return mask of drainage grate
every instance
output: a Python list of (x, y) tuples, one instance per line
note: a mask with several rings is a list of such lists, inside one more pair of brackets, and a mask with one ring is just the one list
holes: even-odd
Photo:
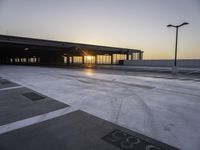
[(33, 101), (36, 101), (44, 99), (45, 97), (42, 96), (38, 94), (33, 92), (28, 92), (30, 93), (21, 94), (24, 96)]
[[(144, 136), (143, 140), (142, 138), (135, 135), (131, 135), (126, 133), (123, 131), (116, 129), (102, 138), (105, 141), (117, 147), (122, 150), (178, 150), (178, 149), (163, 143), (156, 141), (154, 141), (153, 143), (149, 142), (153, 140), (147, 140), (151, 138), (149, 138)], [(159, 144), (152, 144), (154, 143), (158, 142), (157, 143)], [(162, 147), (158, 145), (163, 145)]]

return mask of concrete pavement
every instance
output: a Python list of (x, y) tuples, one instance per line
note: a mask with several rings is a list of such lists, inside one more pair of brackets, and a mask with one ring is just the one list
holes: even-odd
[(43, 94), (67, 104), (74, 108), (79, 109), (102, 119), (144, 135), (184, 150), (199, 150), (200, 144), (199, 146), (200, 133), (199, 126), (200, 120), (198, 116), (200, 112), (200, 103), (199, 98), (200, 82), (193, 80), (187, 80), (171, 79), (150, 77), (131, 74), (123, 74), (119, 72), (110, 73), (110, 71), (103, 71), (99, 72), (93, 69), (78, 69), (56, 68), (37, 67), (15, 66), (0, 66), (0, 76), (7, 79), (32, 89)]

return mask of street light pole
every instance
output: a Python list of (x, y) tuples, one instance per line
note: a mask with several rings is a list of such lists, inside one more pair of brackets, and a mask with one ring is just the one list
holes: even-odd
[(177, 52), (178, 38), (178, 27), (176, 27), (176, 37), (175, 50), (175, 58), (174, 65), (176, 68), (177, 64)]
[[(177, 53), (178, 39), (178, 31), (179, 27), (190, 24), (187, 22), (185, 22), (181, 24), (176, 26), (174, 25), (170, 25), (172, 24), (167, 25), (167, 27), (172, 27), (176, 28), (176, 36), (175, 49), (175, 53), (174, 66), (175, 71), (177, 68), (176, 69), (177, 63)], [(174, 72), (177, 73), (177, 71)]]

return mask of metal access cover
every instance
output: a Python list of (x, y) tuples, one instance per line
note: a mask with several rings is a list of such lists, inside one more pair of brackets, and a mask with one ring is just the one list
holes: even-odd
[(46, 98), (36, 93), (32, 92), (29, 92), (22, 95), (33, 101), (36, 101)]
[[(121, 130), (117, 129), (113, 130), (113, 131), (102, 138), (105, 141), (117, 147), (122, 150), (169, 150), (169, 148), (164, 148), (167, 146), (160, 146), (164, 143), (161, 143), (157, 141), (153, 143), (147, 140), (147, 138), (144, 138), (144, 139), (135, 135), (131, 135)], [(171, 147), (170, 150), (177, 150), (179, 149), (175, 148)], [(158, 142), (158, 144), (155, 143)]]

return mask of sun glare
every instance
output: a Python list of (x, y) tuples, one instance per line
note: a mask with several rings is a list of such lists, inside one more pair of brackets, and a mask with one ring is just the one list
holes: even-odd
[(93, 75), (93, 70), (91, 69), (86, 69), (85, 71), (86, 75), (91, 76)]
[(90, 61), (91, 59), (92, 61), (92, 56), (86, 56), (86, 59)]

